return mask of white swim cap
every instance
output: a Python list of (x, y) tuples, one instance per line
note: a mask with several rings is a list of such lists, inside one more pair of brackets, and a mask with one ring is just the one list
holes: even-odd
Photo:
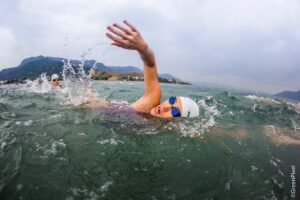
[(56, 74), (54, 74), (51, 76), (51, 80), (55, 79), (59, 79), (59, 76)]
[(195, 101), (188, 97), (184, 97), (180, 96), (179, 97), (181, 101), (182, 109), (181, 117), (195, 117), (199, 116), (199, 107), (197, 103)]

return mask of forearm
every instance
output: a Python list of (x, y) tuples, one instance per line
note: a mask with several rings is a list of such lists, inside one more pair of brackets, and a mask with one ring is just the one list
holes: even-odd
[(147, 45), (146, 46), (143, 50), (140, 50), (138, 51), (143, 62), (145, 67), (147, 66), (151, 67), (155, 67), (156, 65), (155, 55), (154, 54), (151, 48)]
[(155, 93), (156, 90), (159, 90), (159, 86), (158, 79), (156, 62), (154, 53), (151, 48), (147, 45), (145, 45), (145, 46), (143, 49), (139, 50), (138, 51), (143, 62), (144, 66), (144, 75), (145, 91), (145, 95), (149, 95)]

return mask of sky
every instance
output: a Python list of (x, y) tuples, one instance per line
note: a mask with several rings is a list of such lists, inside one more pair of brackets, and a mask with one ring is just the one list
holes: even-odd
[(142, 62), (136, 52), (122, 49), (110, 45), (110, 41), (105, 36), (107, 26), (115, 22), (120, 23), (125, 19), (129, 21), (136, 26), (155, 53), (157, 61), (159, 73), (169, 73), (186, 81), (214, 83), (270, 93), (274, 93), (284, 90), (300, 90), (300, 0), (157, 0), (111, 0), (107, 1), (93, 0), (0, 0), (0, 69), (17, 66), (24, 58), (41, 55), (63, 57), (78, 59), (94, 59), (107, 65), (122, 66), (136, 66), (141, 68)]

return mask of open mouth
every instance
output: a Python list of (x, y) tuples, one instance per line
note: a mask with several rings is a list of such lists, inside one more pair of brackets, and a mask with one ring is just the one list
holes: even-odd
[(159, 114), (160, 114), (160, 107), (159, 105), (156, 109), (156, 113)]

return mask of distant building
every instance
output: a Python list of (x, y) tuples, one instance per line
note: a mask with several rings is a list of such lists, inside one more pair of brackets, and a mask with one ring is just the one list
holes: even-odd
[(107, 80), (111, 81), (115, 81), (118, 80), (118, 77), (116, 76), (112, 76)]

